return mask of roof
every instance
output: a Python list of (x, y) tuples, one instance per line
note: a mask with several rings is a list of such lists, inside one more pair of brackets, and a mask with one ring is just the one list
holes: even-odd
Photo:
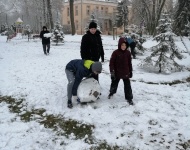
[(20, 18), (20, 16), (16, 21), (16, 23), (23, 23), (23, 22)]

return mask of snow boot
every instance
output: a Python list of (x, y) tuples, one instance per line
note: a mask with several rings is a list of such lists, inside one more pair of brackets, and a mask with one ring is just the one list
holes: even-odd
[(129, 104), (130, 105), (134, 105), (133, 101), (131, 100), (127, 100)]
[(108, 96), (108, 99), (110, 99), (114, 96), (113, 95), (111, 92)]
[(72, 108), (73, 106), (71, 100), (68, 100), (67, 106), (68, 108)]

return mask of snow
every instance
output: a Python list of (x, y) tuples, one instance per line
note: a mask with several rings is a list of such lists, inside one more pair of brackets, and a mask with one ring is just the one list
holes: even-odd
[[(68, 109), (66, 96), (67, 80), (65, 73), (65, 66), (70, 60), (80, 58), (80, 44), (82, 36), (78, 35), (73, 36), (69, 35), (65, 35), (65, 44), (59, 46), (51, 45), (50, 54), (47, 56), (43, 54), (42, 45), (40, 39), (36, 39), (28, 41), (28, 39), (17, 37), (13, 38), (10, 42), (6, 42), (6, 36), (0, 36), (0, 96), (11, 96), (17, 98), (24, 98), (27, 105), (27, 110), (42, 108), (46, 109), (46, 114), (60, 114), (69, 119), (73, 119), (88, 124), (94, 125), (93, 136), (99, 141), (105, 141), (111, 146), (119, 145), (124, 149), (139, 149), (143, 150), (152, 149), (168, 149), (165, 147), (170, 146), (169, 149), (184, 148), (176, 143), (184, 143), (190, 140), (190, 127), (188, 123), (190, 122), (190, 84), (186, 82), (172, 85), (162, 83), (171, 82), (179, 80), (184, 82), (190, 76), (190, 72), (186, 70), (170, 74), (161, 74), (147, 70), (142, 70), (138, 65), (150, 52), (146, 50), (144, 55), (132, 60), (133, 66), (133, 77), (131, 80), (135, 106), (129, 106), (124, 97), (123, 82), (120, 81), (117, 92), (112, 99), (107, 99), (111, 82), (109, 71), (109, 60), (113, 50), (117, 49), (117, 41), (111, 36), (102, 36), (105, 53), (105, 61), (103, 64), (103, 71), (99, 77), (99, 82), (102, 90), (100, 99), (95, 103), (82, 107), (73, 101), (74, 109)], [(36, 121), (25, 122), (21, 121), (19, 116), (9, 111), (8, 106), (5, 102), (0, 102), (0, 149), (7, 150), (16, 149), (23, 150), (27, 149), (50, 150), (54, 149), (79, 150), (90, 149), (90, 146), (81, 139), (75, 140), (72, 135), (68, 138), (56, 135), (54, 131), (45, 127)], [(186, 57), (178, 62), (187, 68), (190, 68), (190, 58), (189, 53), (181, 53)], [(155, 45), (150, 39), (144, 44), (148, 47)], [(183, 43), (178, 40), (178, 46), (185, 52)], [(190, 47), (190, 42), (184, 39), (187, 46)], [(60, 144), (64, 141), (65, 145)]]
[(82, 102), (91, 102), (91, 101), (95, 102), (100, 95), (101, 93), (101, 88), (97, 80), (96, 80), (92, 78), (86, 78), (88, 79), (84, 79), (80, 84), (77, 91), (77, 95), (79, 98), (81, 103)]
[(44, 37), (48, 38), (52, 36), (52, 33), (46, 33), (45, 32)]

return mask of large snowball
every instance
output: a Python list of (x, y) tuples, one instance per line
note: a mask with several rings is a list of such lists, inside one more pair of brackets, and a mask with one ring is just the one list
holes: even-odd
[(101, 88), (98, 82), (98, 81), (93, 78), (87, 78), (89, 79), (82, 80), (82, 81), (79, 86), (78, 88), (77, 95), (80, 99), (81, 102), (89, 102), (94, 101), (92, 102), (96, 101), (99, 96), (100, 96), (101, 92)]
[(45, 32), (44, 37), (49, 38), (52, 36), (52, 33), (46, 33)]

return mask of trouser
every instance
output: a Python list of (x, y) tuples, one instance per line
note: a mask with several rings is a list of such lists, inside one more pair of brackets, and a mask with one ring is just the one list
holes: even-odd
[[(49, 53), (50, 49), (50, 44), (43, 44), (43, 48), (44, 54)], [(46, 46), (47, 48), (47, 53), (46, 50)]]
[(131, 53), (133, 57), (133, 58), (137, 57), (134, 55), (136, 54), (135, 51), (136, 44), (137, 43), (134, 42), (130, 43), (130, 45)]
[(68, 101), (71, 101), (72, 95), (72, 90), (75, 79), (75, 77), (74, 73), (66, 69), (65, 68), (65, 72), (68, 80), (67, 89), (67, 95)]
[[(128, 100), (132, 100), (133, 98), (132, 89), (131, 88), (130, 79), (123, 79), (124, 87), (125, 99)], [(111, 81), (110, 92), (111, 95), (115, 94), (117, 91), (118, 86), (120, 79), (114, 79), (116, 80), (112, 79)]]

